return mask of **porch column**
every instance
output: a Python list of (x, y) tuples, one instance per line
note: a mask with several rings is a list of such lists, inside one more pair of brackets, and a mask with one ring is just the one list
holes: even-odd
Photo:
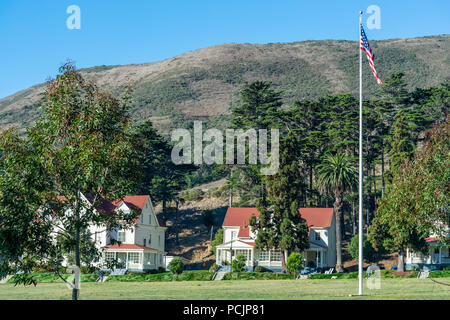
[(442, 262), (442, 248), (440, 245), (439, 250), (439, 264), (443, 263)]
[(323, 268), (323, 250), (320, 250), (320, 267)]
[(129, 258), (129, 252), (126, 252), (126, 264), (125, 262), (126, 268), (128, 268)]
[(319, 258), (319, 250), (315, 250), (316, 254), (316, 268), (320, 267), (319, 266), (319, 260), (318, 262)]

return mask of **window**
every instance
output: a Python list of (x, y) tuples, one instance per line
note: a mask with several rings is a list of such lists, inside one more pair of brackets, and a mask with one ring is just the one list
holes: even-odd
[(105, 260), (111, 262), (109, 261), (114, 261), (115, 259), (115, 253), (113, 252), (106, 252), (105, 255)]
[(118, 232), (118, 236), (117, 240), (121, 242), (125, 242), (125, 231), (121, 230), (123, 231), (120, 231)]
[(316, 241), (320, 241), (321, 239), (321, 235), (319, 231), (315, 231), (315, 239)]
[(152, 236), (153, 235), (149, 234), (149, 246), (152, 242)]
[(140, 253), (136, 253), (130, 252), (128, 255), (129, 263), (138, 264), (142, 263), (141, 262), (141, 258), (140, 260), (141, 256)]
[(161, 245), (161, 235), (158, 235), (158, 245)]
[(274, 261), (281, 261), (281, 251), (277, 250), (273, 250), (272, 252), (271, 250), (271, 259), (269, 260)]
[(151, 226), (152, 222), (152, 217), (153, 216), (149, 215), (149, 223)]
[(146, 247), (147, 243), (145, 238), (143, 241), (143, 246)]
[(236, 231), (232, 231), (231, 234), (231, 240), (236, 239), (237, 232)]
[(239, 255), (243, 255), (246, 259), (246, 261), (250, 260), (249, 257), (250, 259), (249, 253), (250, 255), (249, 250), (247, 250), (237, 249), (236, 252), (236, 258)]
[(269, 251), (267, 250), (263, 250), (259, 252), (259, 260), (262, 261), (269, 261)]

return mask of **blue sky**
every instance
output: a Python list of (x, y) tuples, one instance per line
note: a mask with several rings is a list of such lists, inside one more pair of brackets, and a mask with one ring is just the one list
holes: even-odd
[[(337, 39), (358, 40), (358, 10), (364, 10), (364, 23), (369, 16), (365, 11), (371, 5), (377, 5), (381, 11), (381, 29), (366, 30), (369, 40), (425, 36), (450, 33), (450, 0), (409, 1), (351, 0), (333, 1), (269, 0), (229, 0), (225, 1), (209, 0), (146, 0), (69, 0), (40, 1), (0, 0), (0, 37), (2, 46), (0, 52), (0, 98), (44, 81), (47, 77), (55, 75), (59, 66), (69, 58), (75, 61), (78, 68), (92, 67), (98, 65), (115, 65), (159, 61), (189, 51), (213, 45), (232, 42), (251, 43), (289, 42), (307, 40)], [(67, 15), (66, 10), (69, 5), (78, 5), (81, 10), (81, 30), (69, 30), (66, 26)]]

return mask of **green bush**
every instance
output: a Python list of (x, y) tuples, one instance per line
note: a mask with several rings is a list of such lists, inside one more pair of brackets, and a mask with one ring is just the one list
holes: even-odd
[(259, 265), (254, 268), (254, 272), (258, 273), (269, 272), (269, 270), (268, 270), (262, 266)]
[(232, 261), (232, 270), (237, 273), (244, 272), (246, 268), (246, 259), (244, 255), (240, 254), (238, 255), (237, 255), (236, 259)]
[(224, 275), (223, 280), (291, 280), (295, 279), (295, 276), (291, 274), (274, 273), (266, 272), (246, 272), (244, 273), (240, 273), (239, 275), (235, 273), (228, 273)]
[(184, 265), (180, 258), (175, 258), (169, 262), (169, 268), (170, 272), (176, 275), (178, 275), (182, 273), (184, 268)]
[[(363, 237), (363, 259), (366, 261), (374, 261), (374, 260), (376, 256), (376, 252), (369, 240), (366, 234), (364, 234)], [(359, 256), (359, 236), (357, 233), (351, 240), (348, 246), (348, 250), (353, 259), (358, 260)]]
[(216, 246), (222, 244), (223, 242), (224, 237), (223, 233), (223, 229), (218, 229), (215, 235), (215, 237), (213, 241), (211, 243), (211, 247), (210, 252), (214, 255), (216, 255)]
[(214, 264), (210, 267), (209, 271), (212, 272), (217, 272), (218, 270), (218, 265), (216, 263), (212, 263)]
[(297, 252), (294, 252), (288, 257), (286, 266), (288, 271), (291, 273), (295, 275), (302, 269), (303, 269), (303, 258), (301, 254)]

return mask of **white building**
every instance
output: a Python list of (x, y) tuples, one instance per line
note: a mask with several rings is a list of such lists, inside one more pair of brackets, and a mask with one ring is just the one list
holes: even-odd
[[(106, 261), (110, 261), (114, 260), (119, 263), (121, 268), (131, 271), (145, 271), (155, 269), (161, 267), (165, 268), (165, 234), (166, 228), (156, 215), (149, 195), (138, 195), (134, 196), (127, 196), (122, 200), (112, 202), (105, 200), (95, 209), (106, 213), (120, 211), (124, 213), (130, 213), (132, 208), (136, 209), (139, 213), (133, 223), (125, 228), (117, 228), (113, 230), (108, 230), (103, 226), (97, 226), (93, 225), (89, 228), (92, 239), (96, 246), (102, 253), (102, 258), (98, 265), (103, 267)], [(83, 195), (83, 198), (89, 203), (93, 203), (89, 195)], [(122, 242), (119, 244), (112, 244), (112, 239)]]
[(405, 261), (405, 268), (409, 270), (415, 267), (419, 267), (420, 269), (431, 270), (438, 270), (442, 267), (446, 266), (450, 266), (450, 244), (441, 242), (441, 239), (435, 236), (425, 239), (428, 245), (428, 254), (419, 253), (409, 249), (407, 249)]
[[(272, 249), (270, 250), (260, 250), (255, 247), (256, 234), (253, 233), (249, 225), (249, 220), (252, 215), (259, 216), (258, 210), (253, 207), (229, 207), (222, 226), (224, 231), (224, 242), (216, 247), (216, 263), (221, 266), (231, 261), (231, 250), (233, 253), (233, 260), (239, 253), (246, 257), (247, 270), (251, 270), (258, 265), (274, 271), (281, 271), (281, 251)], [(305, 266), (312, 266), (320, 268), (324, 268), (335, 267), (336, 262), (335, 229), (335, 220), (333, 212), (333, 208), (300, 208), (299, 213), (306, 221), (309, 231), (309, 248), (301, 253), (305, 260)]]

